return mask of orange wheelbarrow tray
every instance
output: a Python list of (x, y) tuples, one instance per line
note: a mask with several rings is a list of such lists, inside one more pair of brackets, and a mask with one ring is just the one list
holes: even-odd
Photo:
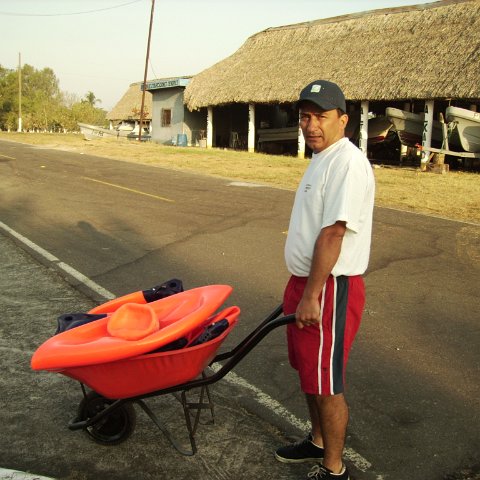
[[(220, 380), (230, 371), (273, 329), (294, 321), (294, 315), (281, 317), (282, 306), (277, 307), (259, 326), (230, 351), (217, 354), (219, 348), (238, 320), (240, 309), (234, 305), (215, 313), (233, 290), (229, 285), (212, 285), (185, 291), (157, 300), (151, 294), (152, 289), (128, 294), (96, 307), (86, 314), (94, 320), (56, 335), (42, 344), (33, 355), (31, 363), (34, 370), (45, 370), (59, 373), (79, 381), (83, 394), (76, 417), (69, 425), (70, 430), (83, 430), (97, 443), (108, 445), (118, 444), (129, 438), (135, 429), (136, 417), (133, 405), (137, 404), (142, 408), (177, 450), (184, 455), (193, 455), (196, 451), (195, 435), (202, 410), (209, 409), (213, 420), (213, 404), (208, 386)], [(191, 449), (184, 449), (143, 400), (170, 393), (182, 403)], [(194, 403), (187, 401), (186, 392), (199, 388), (199, 401)], [(221, 361), (226, 361), (215, 373), (205, 374), (206, 367)]]

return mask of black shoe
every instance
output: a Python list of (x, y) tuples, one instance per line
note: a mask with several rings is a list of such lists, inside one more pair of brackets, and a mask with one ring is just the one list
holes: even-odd
[(348, 471), (346, 466), (341, 474), (334, 474), (331, 470), (320, 464), (314, 466), (308, 474), (307, 478), (310, 480), (348, 480), (350, 479)]
[(294, 463), (311, 462), (309, 461), (318, 462), (324, 458), (324, 449), (313, 444), (311, 433), (306, 438), (299, 442), (282, 447), (276, 450), (275, 457), (278, 461), (285, 463)]

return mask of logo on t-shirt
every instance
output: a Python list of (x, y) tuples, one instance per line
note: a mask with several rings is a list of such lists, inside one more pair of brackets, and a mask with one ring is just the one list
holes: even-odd
[(312, 185), (310, 184), (306, 184), (304, 189), (304, 193), (307, 193), (312, 187)]

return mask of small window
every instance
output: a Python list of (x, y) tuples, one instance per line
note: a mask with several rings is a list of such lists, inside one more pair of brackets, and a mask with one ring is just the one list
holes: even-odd
[(171, 109), (162, 109), (161, 122), (161, 126), (164, 127), (169, 127), (171, 124)]

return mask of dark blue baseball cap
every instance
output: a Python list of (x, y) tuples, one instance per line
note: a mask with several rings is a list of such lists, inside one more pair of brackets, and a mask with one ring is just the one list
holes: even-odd
[(302, 89), (299, 98), (299, 104), (304, 101), (312, 102), (323, 110), (328, 110), (339, 109), (346, 113), (346, 103), (344, 95), (342, 91), (338, 85), (332, 82), (325, 80), (317, 80), (312, 82)]

